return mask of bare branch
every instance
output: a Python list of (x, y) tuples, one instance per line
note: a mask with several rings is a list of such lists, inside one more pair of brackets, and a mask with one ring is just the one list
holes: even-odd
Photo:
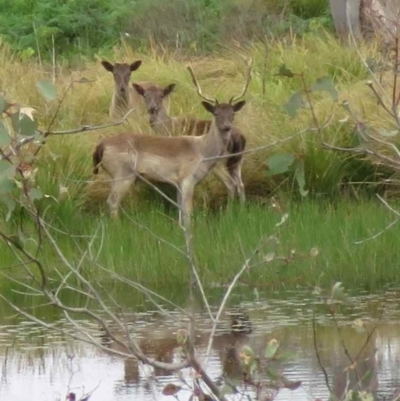
[[(135, 109), (130, 109), (125, 115), (122, 119), (116, 122), (95, 126), (86, 125), (79, 128), (69, 130), (61, 131), (44, 131), (46, 132), (37, 131), (45, 138), (49, 136), (60, 135), (66, 135), (73, 134), (90, 131), (99, 130), (123, 124), (127, 119), (129, 115)], [(0, 160), (4, 159), (8, 159), (17, 153), (19, 149), (20, 149), (27, 144), (32, 142), (38, 139), (37, 135), (32, 135), (23, 138), (17, 142), (15, 146), (11, 147), (11, 151), (7, 153), (0, 154)]]

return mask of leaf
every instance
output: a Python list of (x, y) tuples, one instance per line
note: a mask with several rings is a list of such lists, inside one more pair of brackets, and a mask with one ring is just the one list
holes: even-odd
[(242, 347), (239, 353), (239, 358), (242, 364), (243, 363), (245, 365), (250, 365), (254, 357), (254, 353), (250, 346), (246, 345)]
[(7, 146), (10, 144), (11, 140), (11, 138), (7, 129), (5, 125), (0, 120), (0, 146)]
[(319, 254), (319, 248), (317, 247), (313, 247), (310, 251), (310, 256), (313, 258), (317, 257)]
[(366, 331), (364, 323), (362, 319), (358, 318), (353, 321), (352, 326), (356, 331), (359, 334), (364, 334)]
[(276, 255), (275, 252), (269, 252), (268, 254), (263, 257), (265, 258), (263, 258), (266, 263), (268, 263), (274, 260)]
[(77, 82), (80, 83), (89, 83), (94, 81), (87, 79), (89, 78), (84, 77), (80, 78)]
[(14, 178), (15, 174), (16, 167), (12, 164), (5, 160), (0, 160), (0, 181), (1, 181), (6, 178)]
[(268, 161), (269, 171), (271, 175), (281, 174), (282, 173), (287, 172), (289, 168), (293, 163), (295, 159), (295, 156), (291, 154), (285, 153), (281, 153), (283, 154), (277, 154), (271, 157)]
[(20, 113), (19, 118), (18, 124), (17, 125), (18, 129), (18, 133), (25, 136), (30, 136), (35, 134), (37, 126), (37, 122), (31, 119), (28, 115)]
[(298, 160), (297, 165), (295, 173), (295, 177), (299, 187), (300, 194), (304, 197), (308, 195), (309, 191), (304, 189), (306, 184), (305, 181), (305, 173), (304, 160)]
[(176, 395), (181, 389), (181, 387), (171, 383), (169, 383), (163, 388), (162, 393), (163, 395), (170, 396)]
[(336, 282), (332, 288), (332, 298), (336, 300), (343, 300), (345, 296), (344, 292), (344, 288), (341, 282)]
[(380, 129), (379, 131), (378, 129), (379, 134), (386, 137), (393, 137), (399, 134), (399, 130), (396, 130), (388, 131)]
[(338, 93), (334, 85), (332, 78), (328, 76), (324, 76), (324, 77), (317, 79), (313, 85), (311, 86), (311, 90), (314, 91), (323, 91), (328, 92), (331, 97), (334, 101), (338, 100)]
[(7, 214), (5, 220), (7, 222), (9, 221), (15, 208), (16, 204), (16, 202), (10, 197), (6, 196), (2, 199), (7, 208)]
[(22, 114), (27, 116), (32, 120), (34, 120), (33, 113), (37, 111), (34, 108), (30, 107), (22, 107), (19, 109), (20, 115)]
[(45, 99), (50, 101), (56, 99), (57, 95), (56, 88), (51, 81), (41, 80), (36, 83), (36, 86), (41, 94)]
[(266, 348), (264, 352), (264, 357), (270, 359), (272, 359), (275, 355), (279, 347), (280, 343), (275, 339), (271, 339), (268, 343)]
[(293, 391), (299, 388), (302, 384), (302, 382), (300, 381), (293, 381), (285, 380), (284, 384), (284, 388), (286, 388)]
[(292, 95), (284, 107), (287, 113), (293, 118), (297, 115), (297, 112), (299, 108), (304, 106), (302, 91), (298, 91)]
[(295, 75), (293, 73), (290, 69), (289, 70), (285, 64), (282, 64), (279, 68), (278, 75), (283, 76), (285, 76), (291, 78)]
[(6, 100), (1, 96), (0, 97), (0, 114), (7, 110), (8, 106), (9, 106)]
[(29, 198), (33, 201), (35, 200), (39, 200), (43, 198), (43, 194), (41, 190), (37, 188), (31, 188), (28, 194)]
[(0, 160), (0, 194), (2, 195), (10, 193), (15, 186), (15, 183), (13, 179), (15, 175), (15, 170), (16, 172), (15, 166), (9, 163), (5, 160)]
[(15, 187), (15, 183), (12, 179), (6, 178), (0, 181), (0, 195), (2, 195), (9, 194)]

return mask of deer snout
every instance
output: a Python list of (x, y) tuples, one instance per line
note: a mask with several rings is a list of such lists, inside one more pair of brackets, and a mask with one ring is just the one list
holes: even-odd
[(149, 106), (148, 110), (150, 114), (156, 114), (157, 111), (157, 107), (155, 106)]
[(222, 125), (221, 124), (220, 130), (224, 132), (228, 132), (232, 129), (232, 125), (227, 123)]

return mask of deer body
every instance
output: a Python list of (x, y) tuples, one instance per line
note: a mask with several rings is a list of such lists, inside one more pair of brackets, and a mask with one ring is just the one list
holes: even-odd
[(227, 104), (214, 105), (203, 101), (204, 107), (215, 115), (215, 118), (206, 134), (199, 136), (164, 137), (129, 134), (122, 134), (105, 139), (97, 146), (93, 155), (94, 173), (98, 172), (99, 164), (113, 179), (111, 191), (107, 201), (112, 216), (117, 216), (121, 200), (138, 177), (142, 177), (154, 181), (169, 183), (177, 187), (180, 222), (187, 225), (193, 208), (192, 203), (195, 185), (205, 177), (215, 166), (219, 161), (217, 157), (225, 154), (231, 136), (234, 113), (242, 108), (246, 102), (242, 101), (233, 105)]
[[(148, 112), (150, 125), (155, 133), (166, 136), (179, 134), (199, 136), (203, 135), (210, 129), (212, 120), (199, 120), (194, 118), (178, 117), (171, 117), (167, 112), (164, 101), (167, 97), (175, 88), (175, 83), (163, 88), (156, 85), (149, 85), (145, 87), (134, 82), (133, 87), (138, 94), (143, 97)], [(236, 155), (221, 160), (221, 164), (224, 164), (226, 170), (217, 169), (213, 170), (214, 174), (221, 180), (226, 187), (230, 198), (234, 198), (235, 194), (238, 194), (240, 200), (244, 203), (245, 199), (244, 185), (241, 177), (242, 155)], [(246, 140), (241, 131), (237, 128), (233, 127), (230, 139), (225, 151), (229, 154), (239, 153), (245, 151)]]
[[(125, 114), (132, 108), (143, 108), (144, 106), (142, 98), (137, 93), (129, 84), (129, 82), (132, 72), (138, 69), (142, 63), (141, 59), (131, 64), (121, 63), (110, 64), (112, 63), (103, 60), (101, 63), (105, 69), (113, 74), (114, 80), (114, 89), (109, 110), (109, 114), (111, 118), (117, 118), (121, 117)], [(153, 85), (149, 82), (142, 82), (139, 84), (146, 88)]]

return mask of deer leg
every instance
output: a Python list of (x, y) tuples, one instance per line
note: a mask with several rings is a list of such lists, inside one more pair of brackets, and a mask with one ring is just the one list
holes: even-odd
[(181, 194), (181, 209), (180, 224), (183, 224), (184, 227), (189, 227), (190, 223), (191, 213), (192, 215), (193, 204), (194, 184), (190, 182), (187, 182), (182, 184), (180, 188)]
[(232, 168), (229, 170), (231, 179), (234, 181), (235, 188), (238, 194), (241, 203), (245, 203), (245, 193), (244, 184), (242, 180), (241, 173), (241, 169), (242, 165), (241, 161)]
[(235, 182), (225, 168), (223, 169), (216, 167), (213, 171), (215, 175), (226, 187), (228, 191), (228, 195), (229, 199), (233, 199), (235, 195)]
[(180, 187), (177, 187), (177, 203), (179, 207), (178, 213), (179, 217), (179, 222), (182, 226), (183, 221), (182, 210), (183, 210), (182, 201), (182, 192)]
[(107, 200), (108, 206), (109, 204), (110, 213), (113, 218), (118, 217), (118, 211), (121, 201), (128, 191), (130, 187), (135, 181), (136, 177), (132, 175), (132, 177), (120, 179), (114, 179), (112, 186), (111, 191)]

